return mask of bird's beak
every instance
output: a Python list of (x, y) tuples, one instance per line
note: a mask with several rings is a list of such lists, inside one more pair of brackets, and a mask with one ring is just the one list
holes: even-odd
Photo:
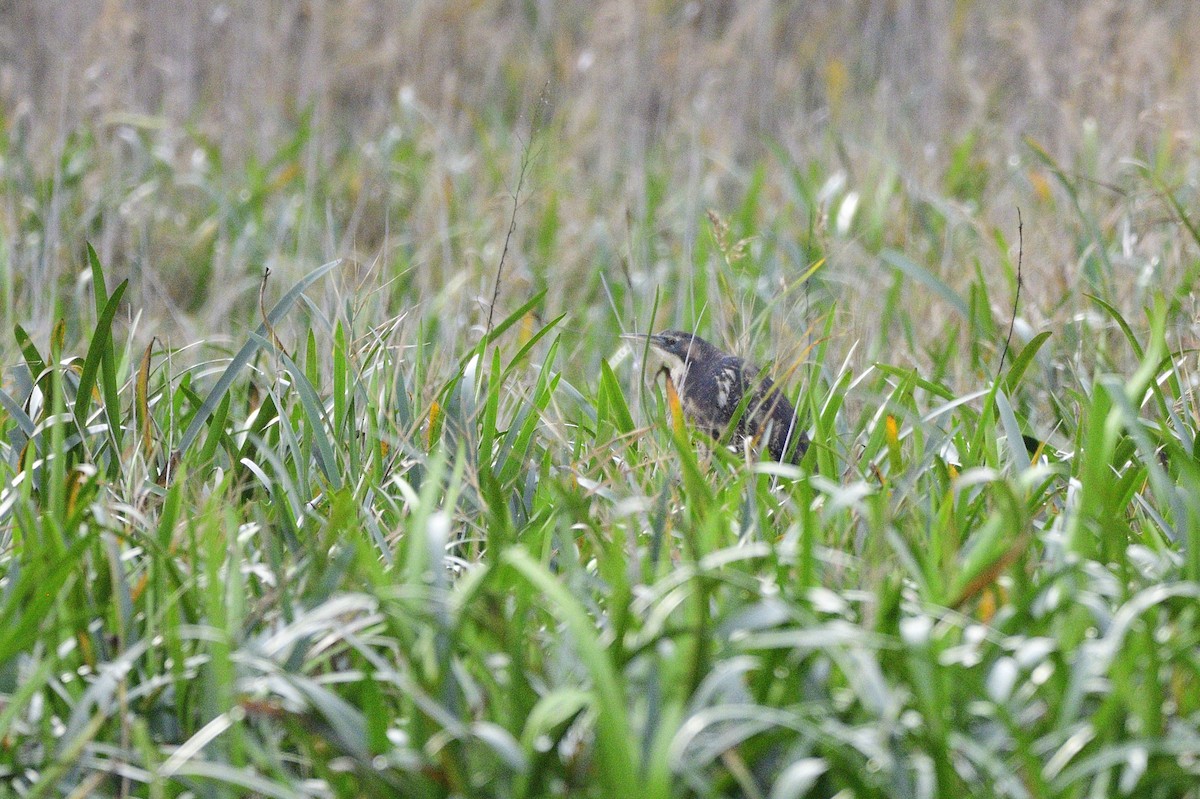
[(627, 334), (620, 337), (638, 343), (636, 346), (639, 350), (648, 351), (651, 356), (660, 356), (662, 352), (666, 350), (666, 346), (662, 337), (658, 334)]
[(637, 343), (632, 348), (636, 350), (644, 350), (647, 342), (653, 344), (653, 336), (649, 334), (623, 334), (618, 338), (628, 341)]

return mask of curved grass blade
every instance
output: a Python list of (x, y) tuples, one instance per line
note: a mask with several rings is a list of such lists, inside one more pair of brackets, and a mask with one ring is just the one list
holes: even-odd
[(996, 410), (1006, 437), (1010, 458), (1017, 474), (1027, 471), (1031, 465), (1030, 457), (1023, 440), (1020, 427), (1006, 394), (1002, 391), (997, 391), (994, 397)]
[[(106, 303), (98, 321), (89, 346), (77, 389), (74, 410), (75, 419), (81, 432), (85, 430), (87, 416), (91, 395), (96, 383), (101, 361), (105, 354), (112, 347), (111, 325), (121, 299), (128, 285), (128, 280), (124, 280), (116, 289)], [(110, 418), (119, 418), (118, 408), (107, 408)]]
[[(110, 308), (124, 291), (128, 281), (124, 281), (111, 297), (107, 292), (103, 268), (93, 247), (88, 242), (87, 255), (92, 274), (93, 291), (97, 314), (103, 326), (97, 326), (97, 331), (102, 329), (108, 331), (108, 335), (102, 339), (99, 368), (99, 379), (110, 435), (115, 451), (122, 450), (122, 428), (119, 410), (120, 403), (116, 377), (117, 362), (111, 330), (111, 317), (105, 320)], [(111, 462), (115, 469), (116, 459)]]
[(1003, 379), (1003, 388), (1009, 392), (1013, 391), (1038, 352), (1051, 335), (1051, 331), (1044, 331), (1035, 336), (1022, 350), (1013, 361), (1008, 373)]
[(1117, 309), (1109, 303), (1092, 293), (1083, 292), (1083, 296), (1090, 300), (1102, 309), (1120, 328), (1137, 359), (1143, 359), (1144, 351), (1135, 334), (1128, 323)]
[(36, 430), (36, 425), (32, 419), (27, 415), (19, 402), (14, 398), (2, 389), (0, 389), (0, 403), (18, 425), (27, 439), (32, 438)]
[(638, 763), (634, 743), (636, 739), (630, 727), (621, 677), (612, 664), (586, 611), (564, 585), (522, 548), (510, 548), (502, 557), (530, 586), (547, 598), (547, 607), (566, 626), (578, 649), (580, 659), (591, 676), (595, 695), (594, 706), (597, 717), (598, 768), (612, 796), (633, 796), (639, 793)]
[(938, 278), (930, 271), (919, 265), (900, 252), (891, 249), (881, 252), (881, 259), (909, 277), (921, 283), (930, 289), (943, 299), (965, 319), (970, 319), (970, 312), (967, 302), (947, 284)]
[(92, 285), (97, 315), (102, 314), (109, 299), (107, 292), (105, 278), (102, 267), (97, 254), (89, 241), (86, 245), (88, 263), (92, 273)]
[(184, 432), (176, 452), (180, 456), (190, 448), (202, 428), (211, 416), (239, 373), (258, 350), (267, 335), (267, 326), (277, 324), (290, 309), (300, 295), (315, 282), (340, 265), (341, 259), (328, 262), (311, 272), (290, 289), (276, 304), (255, 333), (257, 338), (251, 336), (234, 357), (217, 383), (209, 393)]
[(206, 463), (213, 457), (225, 433), (225, 425), (232, 398), (227, 394), (222, 400), (214, 414), (208, 433), (200, 450), (199, 463)]
[(154, 339), (146, 347), (140, 360), (135, 385), (135, 420), (144, 454), (149, 457), (152, 451), (152, 423), (149, 407), (149, 378)]
[[(465, 369), (468, 362), (478, 354), (482, 354), (487, 345), (495, 341), (505, 332), (520, 320), (543, 300), (548, 290), (541, 290), (520, 307), (500, 322), (496, 323), (490, 332), (485, 334), (478, 345), (464, 354), (459, 360), (458, 369), (460, 373)], [(555, 324), (560, 320), (556, 319), (548, 327)]]
[(539, 330), (531, 336), (529, 340), (518, 352), (511, 360), (505, 369), (501, 379), (506, 380), (517, 367), (521, 364), (525, 357), (533, 347), (566, 317), (565, 313), (547, 323)]
[(277, 356), (292, 377), (315, 444), (318, 465), (334, 490), (341, 489), (341, 476), (336, 466), (337, 462), (326, 429), (326, 414), (319, 396), (300, 366), (291, 358), (280, 350), (275, 349), (273, 345), (259, 334), (251, 333), (251, 341)]
[(601, 359), (601, 374), (597, 393), (607, 412), (607, 416), (614, 425), (618, 433), (625, 435), (632, 433), (636, 426), (620, 386), (620, 382), (606, 360)]
[(14, 336), (22, 353), (29, 371), (31, 380), (36, 382), (45, 395), (48, 390), (48, 380), (47, 369), (45, 361), (41, 356), (29, 335), (20, 324), (15, 324), (14, 329)]

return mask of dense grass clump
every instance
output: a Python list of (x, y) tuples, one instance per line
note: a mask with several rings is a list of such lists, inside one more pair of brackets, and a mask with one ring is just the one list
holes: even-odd
[[(0, 87), (0, 797), (598, 797), (1200, 799), (1200, 456), (1196, 368), (1200, 171), (1194, 132), (1178, 126), (1194, 86), (1193, 7), (1162, 2), (1108, 15), (1085, 3), (1076, 26), (1043, 26), (1057, 49), (1021, 32), (1049, 3), (1019, 15), (993, 4), (620, 4), (597, 16), (591, 4), (419, 3), (392, 28), (376, 24), (373, 0), (293, 4), (226, 25), (203, 14), (175, 21), (214, 47), (162, 72), (162, 115), (125, 113), (121, 73), (139, 98), (158, 85), (137, 71), (139, 28), (114, 3), (101, 21), (130, 42), (100, 50), (102, 84), (62, 112), (104, 110), (52, 135), (3, 94), (40, 76), (25, 70)], [(812, 443), (799, 467), (759, 461), (683, 425), (666, 389), (619, 334), (688, 328), (764, 366), (798, 407)], [(1098, 31), (1120, 46), (1099, 77), (1074, 68)], [(252, 54), (264, 71), (308, 86), (308, 104), (245, 66)], [(1136, 114), (1146, 96), (1183, 87), (1176, 101)], [(409, 60), (371, 84), (395, 47)], [(196, 124), (171, 116), (191, 96)]]
[[(1046, 399), (1059, 354), (1048, 330), (1017, 346), (1000, 374), (968, 392), (927, 375), (951, 373), (959, 345), (949, 338), (928, 371), (876, 362), (858, 370), (829, 358), (836, 306), (790, 373), (814, 441), (801, 468), (749, 461), (682, 427), (613, 337), (579, 341), (565, 316), (547, 320), (541, 291), (459, 351), (428, 341), (435, 320), (375, 315), (379, 291), (322, 307), (307, 298), (346, 268), (332, 261), (261, 305), (260, 326), (237, 341), (182, 351), (119, 334), (128, 281), (114, 285), (88, 249), (94, 310), (75, 308), (74, 337), (60, 323), (43, 342), (16, 327), (20, 360), (4, 393), (0, 724), (5, 792), (13, 796), (82, 795), (729, 796), (1196, 796), (1200, 748), (1200, 480), (1187, 354), (1169, 347), (1165, 327), (1181, 311), (1162, 299), (1131, 321), (1099, 297), (1092, 304), (1122, 332), (1136, 369), (1080, 375)], [(720, 218), (712, 235), (726, 265), (718, 280), (744, 279), (762, 265), (724, 245)], [(599, 359), (590, 378), (567, 366), (565, 349)], [(996, 351), (996, 344), (969, 335), (966, 346)]]

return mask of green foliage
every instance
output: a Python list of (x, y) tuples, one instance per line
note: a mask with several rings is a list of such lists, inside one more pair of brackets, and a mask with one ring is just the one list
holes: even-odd
[[(224, 339), (189, 351), (134, 335), (130, 279), (110, 290), (97, 252), (85, 250), (91, 295), (46, 329), (14, 324), (0, 436), (0, 796), (501, 796), (1195, 797), (1200, 746), (1200, 467), (1190, 350), (1176, 343), (1189, 320), (1181, 286), (1163, 286), (1136, 312), (1112, 290), (1117, 236), (1093, 215), (1085, 186), (1034, 145), (1032, 159), (1060, 182), (1090, 290), (1077, 326), (1019, 333), (998, 375), (1014, 274), (1006, 236), (962, 230), (949, 200), (914, 196), (886, 169), (870, 186), (774, 155), (748, 172), (732, 214), (687, 220), (709, 229), (665, 272), (662, 311), (618, 280), (610, 297), (641, 326), (691, 326), (764, 362), (798, 404), (813, 443), (801, 467), (759, 462), (679, 423), (669, 392), (616, 337), (629, 320), (597, 320), (575, 301), (605, 274), (561, 292), (550, 284), (503, 300), (491, 331), (462, 323), (451, 291), (404, 272), (358, 286), (335, 260), (285, 282), (275, 303), (234, 317)], [(311, 132), (304, 126), (272, 159), (250, 165), (248, 198), (226, 210), (237, 225), (269, 226)], [(878, 308), (860, 360), (841, 336), (854, 309), (833, 259), (852, 240), (872, 252)], [(978, 143), (969, 135), (954, 152), (943, 181), (949, 198), (984, 204), (998, 176), (980, 174)], [(546, 273), (569, 232), (564, 186), (553, 187), (526, 243)], [(384, 149), (403, 191), (417, 191), (427, 162), (405, 139)], [(674, 185), (661, 164), (645, 172), (645, 227), (668, 214)], [(1181, 238), (1196, 235), (1177, 191), (1164, 196)], [(940, 249), (946, 241), (972, 267), (948, 271)], [(984, 261), (1010, 269), (994, 286)]]

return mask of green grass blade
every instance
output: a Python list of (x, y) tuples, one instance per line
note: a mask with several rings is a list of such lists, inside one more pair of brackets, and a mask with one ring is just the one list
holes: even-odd
[[(86, 421), (91, 402), (91, 395), (95, 385), (102, 358), (112, 357), (112, 346), (111, 325), (122, 297), (129, 284), (127, 280), (120, 283), (104, 307), (92, 336), (76, 392), (74, 415), (81, 433), (85, 433)], [(111, 424), (120, 422), (119, 407), (106, 409)]]
[(0, 404), (13, 419), (24, 434), (27, 439), (32, 437), (36, 431), (36, 425), (16, 400), (4, 390), (0, 388)]
[(1013, 360), (1011, 365), (1004, 379), (1004, 389), (1010, 392), (1014, 391), (1028, 367), (1032, 363), (1038, 352), (1051, 336), (1051, 331), (1044, 331), (1034, 337)]
[(275, 349), (271, 342), (253, 332), (250, 339), (263, 349), (270, 352), (279, 359), (291, 376), (301, 402), (312, 440), (316, 448), (317, 462), (320, 469), (334, 491), (342, 487), (342, 478), (328, 433), (329, 426), (324, 407), (315, 389), (304, 372), (287, 354)]
[(593, 707), (597, 717), (597, 754), (600, 777), (608, 787), (610, 796), (633, 796), (639, 794), (638, 763), (633, 743), (636, 739), (629, 725), (621, 677), (614, 668), (599, 639), (595, 626), (575, 597), (540, 563), (535, 560), (522, 548), (512, 547), (502, 557), (529, 585), (547, 600), (546, 606), (567, 628), (592, 681), (594, 696)]
[(601, 373), (598, 391), (607, 410), (611, 421), (619, 434), (626, 435), (632, 432), (636, 427), (630, 410), (625, 400), (624, 394), (620, 387), (619, 381), (606, 360), (601, 360)]
[(279, 323), (301, 294), (309, 287), (334, 269), (342, 262), (338, 259), (327, 263), (312, 271), (290, 289), (276, 304), (268, 315), (265, 323), (261, 325), (237, 353), (192, 418), (181, 439), (176, 451), (181, 455), (187, 451), (216, 409), (221, 399), (229, 389), (240, 372), (258, 350), (265, 339), (268, 324), (273, 326)]
[(880, 255), (881, 259), (905, 275), (920, 283), (931, 290), (940, 297), (964, 319), (970, 319), (970, 312), (968, 304), (961, 296), (931, 272), (900, 252), (888, 249), (883, 251)]

